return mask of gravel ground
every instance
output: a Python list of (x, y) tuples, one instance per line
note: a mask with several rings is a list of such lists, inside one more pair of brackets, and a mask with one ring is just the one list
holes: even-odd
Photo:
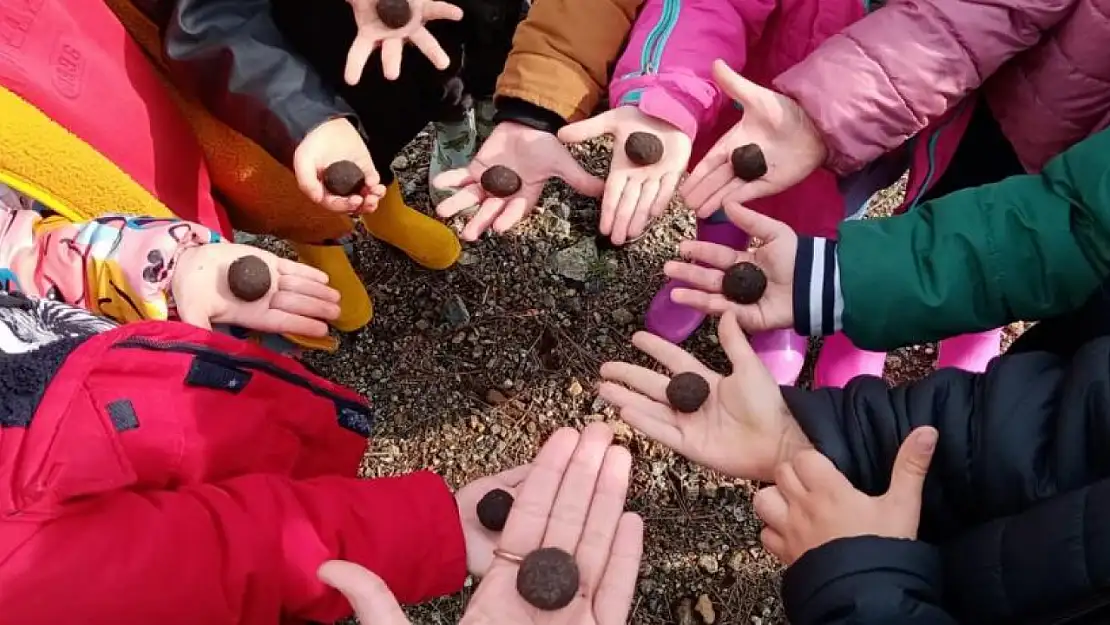
[[(777, 590), (781, 566), (758, 546), (760, 524), (750, 508), (754, 484), (725, 478), (700, 468), (631, 432), (594, 394), (599, 364), (612, 359), (644, 361), (629, 345), (629, 337), (641, 326), (643, 310), (662, 282), (661, 264), (675, 255), (679, 241), (693, 234), (693, 221), (687, 212), (672, 210), (646, 237), (622, 250), (601, 249), (591, 258), (597, 224), (597, 201), (578, 197), (561, 183), (552, 183), (544, 194), (544, 212), (510, 234), (468, 245), (458, 266), (445, 272), (422, 271), (397, 251), (365, 238), (355, 245), (356, 265), (375, 300), (376, 318), (366, 330), (345, 337), (338, 355), (314, 358), (314, 364), (326, 375), (372, 398), (379, 415), (379, 427), (363, 468), (367, 476), (388, 475), (428, 466), (456, 484), (527, 461), (550, 432), (563, 425), (579, 426), (597, 420), (609, 422), (636, 458), (629, 506), (646, 519), (646, 551), (631, 621), (637, 625), (718, 623), (764, 625), (784, 621)], [(411, 205), (430, 210), (426, 181), (429, 136), (422, 134), (394, 164)], [(932, 367), (935, 347), (927, 344), (897, 351), (888, 356), (888, 379), (894, 383), (918, 378)], [(409, 610), (416, 625), (456, 624), (470, 589), (460, 594)], [(728, 370), (708, 323), (688, 344), (694, 353), (719, 370)], [(587, 253), (585, 262), (562, 270), (580, 274), (581, 281), (564, 279), (552, 269), (552, 254), (576, 245)], [(597, 173), (606, 168), (608, 146), (598, 144), (577, 153)], [(883, 193), (877, 209), (889, 210), (901, 196), (897, 187)]]

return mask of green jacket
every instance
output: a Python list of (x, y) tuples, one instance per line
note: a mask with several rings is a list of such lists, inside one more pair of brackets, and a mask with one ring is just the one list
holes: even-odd
[(1052, 160), (1039, 175), (1015, 176), (995, 184), (964, 190), (924, 204), (904, 215), (883, 219), (846, 222), (840, 228), (838, 242), (800, 238), (795, 273), (794, 305), (796, 328), (801, 334), (827, 334), (841, 328), (858, 348), (884, 350), (999, 327), (1017, 320), (1039, 320), (1068, 312), (1081, 306), (1110, 274), (1110, 128), (1092, 136)]

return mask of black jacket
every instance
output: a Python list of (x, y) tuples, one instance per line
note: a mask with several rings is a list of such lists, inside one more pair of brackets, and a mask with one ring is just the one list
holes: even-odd
[[(1110, 397), (1110, 338), (1096, 338), (1068, 352), (1076, 325), (1061, 323), (1072, 335), (1059, 352), (1029, 351), (1000, 356), (983, 375), (943, 369), (916, 383), (891, 389), (879, 378), (858, 378), (842, 389), (812, 391), (784, 387), (786, 402), (811, 441), (860, 489), (873, 495), (886, 492), (897, 448), (913, 428), (932, 424), (941, 434), (924, 492), (920, 541), (900, 541), (871, 537), (836, 541), (804, 555), (786, 572), (783, 595), (792, 625), (897, 623), (938, 625), (954, 623), (1045, 623), (1080, 622), (1063, 618), (1110, 601)], [(1087, 336), (1105, 334), (1110, 316), (1103, 300), (1097, 328)], [(1105, 611), (1094, 622), (1110, 622)]]

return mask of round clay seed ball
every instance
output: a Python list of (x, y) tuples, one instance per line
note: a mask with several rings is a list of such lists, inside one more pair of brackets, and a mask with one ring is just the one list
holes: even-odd
[(378, 0), (376, 7), (376, 11), (380, 20), (387, 28), (394, 29), (402, 28), (412, 20), (413, 13), (408, 0)]
[(572, 555), (558, 548), (550, 547), (534, 551), (528, 555), (520, 565), (517, 575), (517, 590), (523, 599), (538, 609), (548, 611), (558, 610), (569, 605), (578, 592), (580, 580), (579, 570)]
[(663, 158), (664, 148), (662, 141), (655, 135), (650, 133), (637, 131), (630, 134), (625, 143), (625, 152), (630, 161), (637, 166), (646, 166), (656, 164)]
[(750, 182), (759, 179), (767, 173), (768, 169), (764, 156), (760, 147), (755, 144), (749, 144), (736, 148), (731, 155), (731, 164), (736, 177), (746, 182)]
[(345, 197), (356, 195), (365, 187), (365, 175), (361, 168), (353, 162), (344, 160), (333, 163), (324, 170), (323, 183), (328, 192), (336, 196)]
[(765, 292), (767, 285), (767, 278), (761, 268), (751, 262), (742, 262), (734, 265), (725, 272), (722, 284), (722, 294), (730, 300), (742, 305), (749, 305), (758, 302)]
[(496, 489), (487, 493), (479, 502), (476, 509), (478, 519), (484, 528), (497, 532), (502, 532), (514, 503), (514, 497), (508, 492), (502, 489)]
[(685, 372), (677, 375), (672, 378), (666, 389), (666, 393), (669, 404), (677, 411), (686, 414), (696, 413), (710, 396), (710, 384), (699, 374), (691, 372)]
[(252, 255), (245, 255), (232, 262), (227, 271), (227, 277), (229, 289), (234, 296), (242, 301), (253, 302), (262, 298), (270, 291), (272, 280), (269, 265), (259, 257)]
[(485, 170), (480, 179), (480, 184), (485, 191), (494, 197), (503, 198), (511, 196), (518, 192), (522, 185), (522, 180), (516, 172), (506, 166), (495, 165)]

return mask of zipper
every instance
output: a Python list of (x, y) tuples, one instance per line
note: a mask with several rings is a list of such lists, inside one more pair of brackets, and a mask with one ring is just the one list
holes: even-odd
[(661, 63), (663, 52), (667, 41), (676, 27), (681, 7), (681, 0), (664, 0), (662, 13), (659, 20), (647, 36), (641, 58), (641, 68), (638, 75), (642, 76), (656, 73)]
[(131, 337), (114, 344), (110, 349), (129, 348), (160, 352), (181, 353), (204, 358), (222, 365), (262, 372), (298, 387), (309, 391), (315, 395), (328, 399), (340, 405), (355, 406), (364, 411), (369, 410), (366, 405), (323, 388), (300, 375), (291, 372), (265, 360), (242, 356), (232, 356), (220, 351), (191, 343), (176, 341), (161, 341), (139, 337)]
[(921, 184), (918, 188), (912, 201), (907, 205), (906, 212), (916, 207), (930, 187), (936, 174), (936, 148), (940, 138), (946, 129), (963, 114), (963, 110), (967, 105), (967, 100), (963, 100), (958, 107), (956, 111), (949, 120), (934, 130), (929, 137), (926, 147), (927, 165), (926, 175)]

